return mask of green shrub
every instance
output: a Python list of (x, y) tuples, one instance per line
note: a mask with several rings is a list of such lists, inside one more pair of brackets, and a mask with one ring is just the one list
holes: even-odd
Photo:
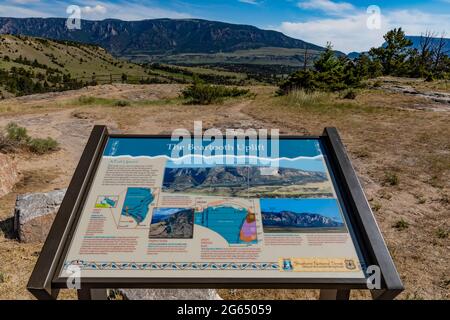
[(450, 204), (450, 196), (447, 194), (443, 194), (440, 199), (439, 202), (440, 202), (445, 205), (446, 205)]
[(356, 99), (357, 94), (355, 90), (350, 89), (346, 91), (343, 96), (343, 99), (348, 99), (352, 100)]
[(373, 205), (372, 203), (372, 208), (375, 212), (379, 212), (381, 210), (382, 206), (380, 203), (374, 203)]
[(84, 105), (88, 104), (92, 104), (97, 100), (93, 97), (89, 96), (80, 96), (78, 99), (78, 101), (79, 103)]
[(27, 149), (33, 153), (42, 154), (52, 151), (58, 150), (58, 142), (55, 140), (49, 137), (45, 139), (36, 138), (32, 138), (28, 136), (26, 128), (18, 126), (16, 123), (9, 123), (6, 127), (6, 136), (0, 133), (0, 150), (8, 152), (13, 152), (20, 148)]
[(122, 107), (130, 106), (130, 102), (125, 100), (120, 100), (116, 102), (115, 105), (115, 106)]
[(13, 142), (20, 143), (27, 143), (30, 139), (30, 138), (27, 133), (27, 129), (23, 127), (18, 126), (16, 123), (10, 122), (6, 127), (7, 139), (8, 139)]
[(400, 219), (400, 220), (396, 222), (393, 226), (393, 228), (394, 228), (400, 231), (404, 230), (408, 228), (409, 228), (409, 223), (403, 219)]
[(341, 91), (346, 89), (360, 86), (363, 77), (350, 60), (342, 57), (337, 57), (335, 53), (332, 49), (331, 45), (328, 45), (326, 50), (321, 55), (314, 63), (314, 70), (300, 70), (289, 76), (287, 80), (280, 85), (279, 94), (288, 94), (291, 90), (302, 89), (308, 91)]
[(285, 81), (280, 85), (279, 94), (286, 94), (292, 90), (301, 89), (308, 91), (313, 91), (317, 90), (322, 91), (333, 91), (331, 92), (341, 91), (349, 88), (361, 86), (360, 78), (354, 76), (352, 72), (347, 70), (344, 67), (340, 69), (320, 72), (315, 70), (302, 70), (293, 74)]
[(444, 239), (448, 238), (449, 232), (449, 231), (442, 228), (439, 228), (436, 233), (438, 238), (440, 239)]
[(397, 186), (399, 183), (399, 179), (396, 173), (392, 172), (387, 172), (385, 175), (384, 183), (391, 186)]
[(9, 139), (1, 133), (0, 134), (0, 152), (7, 153), (14, 152), (17, 146), (17, 143), (14, 142)]
[(75, 104), (84, 105), (90, 105), (109, 106), (113, 106), (117, 103), (116, 99), (105, 98), (101, 97), (85, 96), (80, 96), (75, 103)]
[(57, 141), (49, 137), (45, 139), (36, 138), (29, 141), (28, 146), (31, 152), (39, 154), (44, 154), (52, 151), (56, 151), (58, 149), (58, 145), (59, 145)]
[(0, 284), (4, 283), (5, 281), (5, 277), (3, 273), (1, 271), (0, 274)]
[(380, 88), (382, 86), (382, 82), (379, 80), (378, 80), (374, 82), (372, 86), (375, 88)]
[(196, 104), (207, 105), (220, 102), (225, 98), (237, 97), (245, 95), (249, 93), (249, 89), (242, 89), (234, 87), (230, 88), (224, 86), (218, 85), (210, 85), (195, 81), (195, 82), (184, 90), (183, 89), (182, 96), (183, 98), (188, 100), (188, 103), (192, 104)]

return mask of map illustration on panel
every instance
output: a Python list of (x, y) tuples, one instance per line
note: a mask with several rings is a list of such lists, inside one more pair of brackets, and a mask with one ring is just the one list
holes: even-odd
[(99, 196), (95, 204), (95, 208), (104, 209), (116, 208), (118, 202), (119, 196)]
[(146, 218), (148, 214), (149, 210), (149, 205), (154, 201), (154, 197), (150, 188), (129, 187), (127, 191), (124, 203), (122, 208), (121, 215), (133, 218), (136, 222), (138, 224), (142, 223)]
[(263, 228), (265, 233), (287, 233), (310, 232), (347, 232), (342, 215), (339, 209), (336, 199), (260, 199)]
[(222, 236), (229, 244), (253, 244), (257, 243), (257, 233), (256, 218), (254, 213), (245, 208), (241, 208), (230, 205), (222, 205), (220, 206), (212, 206), (204, 208), (202, 211), (195, 212), (195, 224), (208, 228)]
[(194, 209), (190, 208), (154, 208), (150, 227), (149, 238), (164, 238), (185, 239), (189, 239), (193, 238), (193, 231)]

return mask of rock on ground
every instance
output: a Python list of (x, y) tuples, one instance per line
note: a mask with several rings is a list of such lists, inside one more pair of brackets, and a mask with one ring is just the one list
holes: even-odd
[(14, 216), (14, 230), (18, 236), (20, 241), (25, 243), (44, 242), (47, 236), (57, 212), (65, 195), (66, 189), (62, 189), (46, 193), (39, 193), (20, 195), (17, 197)]
[(119, 292), (124, 295), (126, 299), (133, 300), (223, 300), (218, 294), (216, 290), (212, 289), (120, 289)]
[(1, 197), (11, 192), (14, 186), (19, 180), (19, 176), (16, 165), (15, 161), (8, 156), (0, 153), (0, 197)]

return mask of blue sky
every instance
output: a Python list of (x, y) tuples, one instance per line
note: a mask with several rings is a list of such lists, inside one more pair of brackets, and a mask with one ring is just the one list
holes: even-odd
[[(433, 0), (429, 1), (403, 0), (392, 1), (382, 0), (364, 0), (360, 1), (348, 0), (164, 0), (106, 0), (98, 1), (76, 0), (67, 1), (33, 0), (0, 0), (0, 16), (27, 17), (67, 17), (66, 8), (70, 5), (77, 5), (81, 7), (82, 18), (95, 20), (109, 18), (116, 18), (126, 20), (136, 20), (167, 17), (172, 18), (199, 18), (254, 25), (260, 28), (278, 30), (290, 36), (324, 46), (327, 41), (331, 41), (335, 49), (347, 52), (368, 50), (372, 46), (380, 45), (383, 41), (382, 36), (386, 31), (394, 27), (402, 26), (408, 34), (419, 35), (428, 30), (439, 32), (445, 31), (450, 38), (450, 0)], [(371, 7), (368, 13), (368, 7), (374, 5), (378, 7)]]

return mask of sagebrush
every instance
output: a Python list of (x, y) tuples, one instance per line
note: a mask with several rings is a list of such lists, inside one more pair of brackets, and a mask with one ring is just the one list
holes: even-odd
[(194, 104), (208, 105), (210, 104), (222, 102), (225, 98), (229, 98), (243, 96), (249, 93), (249, 89), (244, 89), (233, 87), (232, 88), (220, 85), (213, 85), (205, 84), (197, 81), (182, 91), (182, 97), (187, 100), (187, 103)]
[(33, 138), (28, 135), (26, 128), (22, 127), (15, 123), (11, 122), (6, 126), (5, 131), (6, 134), (0, 134), (0, 151), (7, 152), (12, 152), (18, 149), (26, 149), (33, 153), (42, 154), (58, 150), (59, 144), (56, 140), (50, 137), (44, 138)]

